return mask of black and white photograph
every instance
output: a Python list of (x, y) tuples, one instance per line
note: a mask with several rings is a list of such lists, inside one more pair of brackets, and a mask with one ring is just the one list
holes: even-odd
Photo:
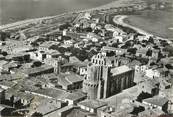
[(0, 0), (0, 117), (173, 117), (173, 0)]

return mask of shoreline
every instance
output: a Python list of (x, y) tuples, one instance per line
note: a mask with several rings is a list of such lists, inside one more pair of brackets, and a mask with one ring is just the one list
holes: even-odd
[(36, 18), (27, 19), (15, 22), (2, 25), (0, 25), (0, 30), (2, 30), (2, 31), (7, 29), (21, 27), (19, 26), (23, 27), (21, 26), (26, 25), (40, 21), (45, 20), (51, 19), (64, 16), (65, 15), (69, 14), (69, 12), (64, 12), (66, 13), (58, 14), (60, 15), (48, 16)]
[[(103, 5), (91, 8), (79, 10), (75, 10), (67, 12), (62, 13), (57, 15), (49, 16), (34, 18), (25, 19), (20, 21), (15, 22), (2, 25), (0, 25), (0, 30), (4, 30), (9, 28), (10, 27), (14, 27), (19, 25), (23, 25), (26, 24), (26, 25), (30, 23), (45, 19), (49, 19), (58, 17), (63, 15), (77, 13), (87, 12), (96, 10), (109, 9), (113, 7), (115, 7), (126, 6), (127, 4), (125, 6), (124, 2), (122, 5), (121, 2), (123, 1), (127, 1), (125, 0), (116, 0), (111, 2), (110, 2)], [(139, 1), (140, 3), (142, 2), (140, 1)], [(133, 2), (132, 4), (134, 4)]]
[(117, 24), (121, 25), (125, 27), (129, 27), (129, 28), (133, 29), (139, 33), (147, 36), (154, 36), (158, 39), (165, 40), (170, 44), (172, 44), (172, 41), (166, 38), (165, 38), (158, 36), (157, 36), (142, 29), (132, 25), (128, 24), (125, 22), (124, 23), (124, 19), (128, 18), (128, 16), (126, 15), (116, 15), (118, 16), (114, 16), (113, 21), (116, 25)]

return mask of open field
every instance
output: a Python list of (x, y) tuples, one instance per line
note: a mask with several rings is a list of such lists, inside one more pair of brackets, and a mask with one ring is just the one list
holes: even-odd
[(153, 34), (161, 37), (173, 39), (173, 9), (169, 10), (161, 11), (160, 10), (150, 11), (152, 10), (143, 11), (138, 15), (131, 15), (127, 18), (124, 21), (129, 24), (142, 29), (147, 31)]

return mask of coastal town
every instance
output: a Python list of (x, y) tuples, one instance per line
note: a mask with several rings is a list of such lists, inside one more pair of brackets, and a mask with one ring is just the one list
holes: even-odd
[(101, 9), (94, 9), (75, 12), (70, 12), (59, 15), (60, 16), (47, 17), (9, 24), (0, 27), (0, 116), (3, 117), (78, 117), (173, 117), (173, 40), (160, 37), (133, 26), (124, 22), (124, 20), (128, 15), (142, 10), (149, 9), (155, 10), (156, 9), (164, 10), (173, 6), (167, 0), (155, 3), (149, 4), (145, 2), (137, 3), (135, 2), (128, 5), (130, 6), (120, 6)]

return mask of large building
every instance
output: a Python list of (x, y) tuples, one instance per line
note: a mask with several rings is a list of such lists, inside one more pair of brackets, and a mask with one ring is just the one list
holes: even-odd
[(97, 58), (97, 63), (95, 58), (92, 62), (93, 63), (89, 63), (87, 67), (87, 74), (84, 79), (83, 84), (83, 91), (86, 92), (89, 99), (97, 99), (106, 98), (116, 94), (120, 92), (125, 89), (129, 88), (129, 87), (133, 86), (134, 74), (134, 70), (125, 65), (117, 67), (113, 67), (112, 65), (106, 63), (106, 60), (103, 56), (98, 59)]

